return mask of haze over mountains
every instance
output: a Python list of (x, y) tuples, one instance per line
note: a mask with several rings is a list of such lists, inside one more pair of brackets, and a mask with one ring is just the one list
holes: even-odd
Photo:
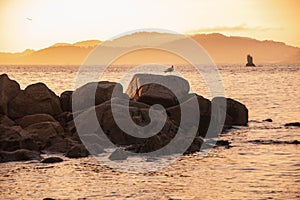
[[(211, 56), (215, 63), (245, 63), (246, 55), (251, 54), (254, 58), (254, 63), (258, 64), (261, 63), (288, 62), (300, 62), (300, 48), (287, 45), (281, 42), (271, 41), (260, 41), (255, 39), (235, 36), (227, 36), (216, 33), (211, 34), (198, 34), (188, 36), (201, 45)], [(31, 65), (35, 64), (60, 65), (77, 65), (82, 64), (88, 54), (98, 45), (102, 42), (98, 40), (89, 40), (87, 41), (83, 41), (72, 44), (64, 43), (58, 43), (46, 48), (37, 51), (31, 50), (26, 50), (20, 53), (0, 53), (0, 64), (25, 64)], [(125, 36), (116, 39), (112, 42), (108, 41), (105, 42), (105, 51), (109, 52), (113, 51), (117, 48), (125, 48), (129, 46), (137, 46), (151, 44), (158, 46), (168, 47), (168, 45), (177, 45), (184, 44), (183, 38), (176, 35), (167, 33), (145, 32), (140, 32), (131, 34), (135, 37)], [(148, 61), (155, 61), (169, 63), (176, 63), (177, 61), (173, 56), (169, 56), (162, 53), (152, 52), (148, 50), (146, 52), (148, 57), (152, 58)], [(120, 62), (126, 64), (132, 64), (144, 62), (143, 54), (131, 54)]]

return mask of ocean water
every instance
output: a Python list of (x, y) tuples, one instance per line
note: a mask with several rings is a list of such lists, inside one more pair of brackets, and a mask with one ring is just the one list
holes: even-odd
[[(92, 157), (80, 159), (72, 159), (64, 158), (65, 162), (54, 164), (43, 164), (35, 162), (14, 162), (0, 164), (0, 199), (40, 199), (48, 197), (59, 199), (300, 199), (300, 146), (295, 144), (286, 144), (295, 140), (300, 140), (300, 127), (285, 127), (284, 123), (300, 121), (300, 64), (266, 64), (258, 67), (245, 67), (241, 65), (219, 65), (218, 69), (226, 96), (237, 100), (245, 104), (249, 110), (249, 127), (235, 127), (219, 137), (231, 142), (231, 148), (227, 149), (223, 147), (213, 148), (205, 157), (198, 154), (179, 157), (175, 162), (155, 172), (136, 173), (124, 172), (109, 167)], [(0, 74), (5, 73), (11, 78), (17, 80), (23, 88), (32, 83), (43, 82), (58, 95), (65, 90), (73, 90), (78, 72), (78, 66), (0, 66)], [(176, 72), (180, 72), (189, 82), (193, 91), (210, 99), (212, 95), (209, 89), (193, 68), (186, 66), (175, 66)], [(112, 66), (106, 70), (101, 80), (120, 81), (124, 76), (127, 81), (131, 79), (127, 73), (132, 66)], [(274, 122), (262, 122), (268, 118), (272, 118)], [(208, 68), (201, 72), (205, 76), (210, 69)]]

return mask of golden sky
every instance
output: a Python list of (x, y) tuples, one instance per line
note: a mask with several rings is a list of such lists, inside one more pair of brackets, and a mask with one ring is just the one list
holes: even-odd
[(291, 45), (300, 47), (300, 29), (299, 25), (300, 13), (300, 1), (296, 0), (204, 0), (111, 0), (104, 1), (102, 0), (97, 1), (71, 0), (0, 0), (0, 52), (18, 52), (28, 49), (37, 49), (44, 48), (58, 42), (62, 42), (73, 43), (79, 41), (93, 39), (106, 40), (121, 33), (135, 29), (152, 28), (158, 28), (167, 29), (181, 33), (207, 33), (216, 32), (228, 35), (244, 36), (255, 38), (261, 40), (274, 40), (284, 42)]

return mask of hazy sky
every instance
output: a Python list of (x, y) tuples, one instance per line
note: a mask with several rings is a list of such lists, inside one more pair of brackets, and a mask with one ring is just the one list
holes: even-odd
[(205, 33), (218, 32), (227, 35), (234, 35), (250, 37), (262, 40), (266, 39), (271, 40), (281, 41), (294, 46), (300, 46), (300, 29), (299, 24), (300, 14), (299, 10), (300, 6), (300, 1), (296, 0), (187, 0), (111, 0), (104, 1), (72, 0), (0, 0), (0, 51), (18, 52), (28, 48), (33, 49), (38, 49), (46, 47), (58, 42), (62, 42), (73, 43), (79, 41), (91, 39), (105, 40), (123, 32), (130, 31), (134, 29), (153, 28), (158, 28), (169, 29), (181, 33)]

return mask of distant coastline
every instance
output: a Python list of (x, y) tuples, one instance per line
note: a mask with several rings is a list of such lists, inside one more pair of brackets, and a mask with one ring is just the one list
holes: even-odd
[[(247, 54), (253, 55), (257, 64), (264, 63), (289, 63), (300, 62), (300, 48), (287, 45), (281, 42), (270, 41), (268, 40), (262, 41), (254, 39), (236, 36), (227, 36), (217, 33), (211, 34), (202, 34), (188, 35), (194, 40), (202, 46), (211, 56), (215, 63), (222, 63), (226, 64), (243, 63)], [(72, 44), (64, 43), (57, 43), (49, 47), (35, 51), (29, 49), (19, 53), (14, 53), (0, 52), (0, 64), (3, 65), (17, 64), (28, 65), (80, 65), (94, 48), (102, 42), (98, 40), (87, 40)], [(107, 46), (107, 52), (112, 51), (116, 48), (120, 48), (143, 45), (138, 38), (145, 37), (145, 38), (157, 35), (162, 36), (167, 33), (159, 33), (139, 32), (132, 35), (138, 39), (136, 41), (128, 40), (127, 36), (125, 36), (114, 40), (114, 46)], [(137, 56), (127, 57), (127, 61), (130, 60), (131, 64), (136, 64), (141, 62)], [(166, 44), (156, 44), (156, 47), (173, 45), (178, 42), (175, 36), (173, 40)], [(158, 61), (172, 63), (174, 62), (174, 58), (166, 59), (161, 59), (159, 55), (153, 55), (158, 57)], [(123, 64), (130, 64), (125, 62)]]

